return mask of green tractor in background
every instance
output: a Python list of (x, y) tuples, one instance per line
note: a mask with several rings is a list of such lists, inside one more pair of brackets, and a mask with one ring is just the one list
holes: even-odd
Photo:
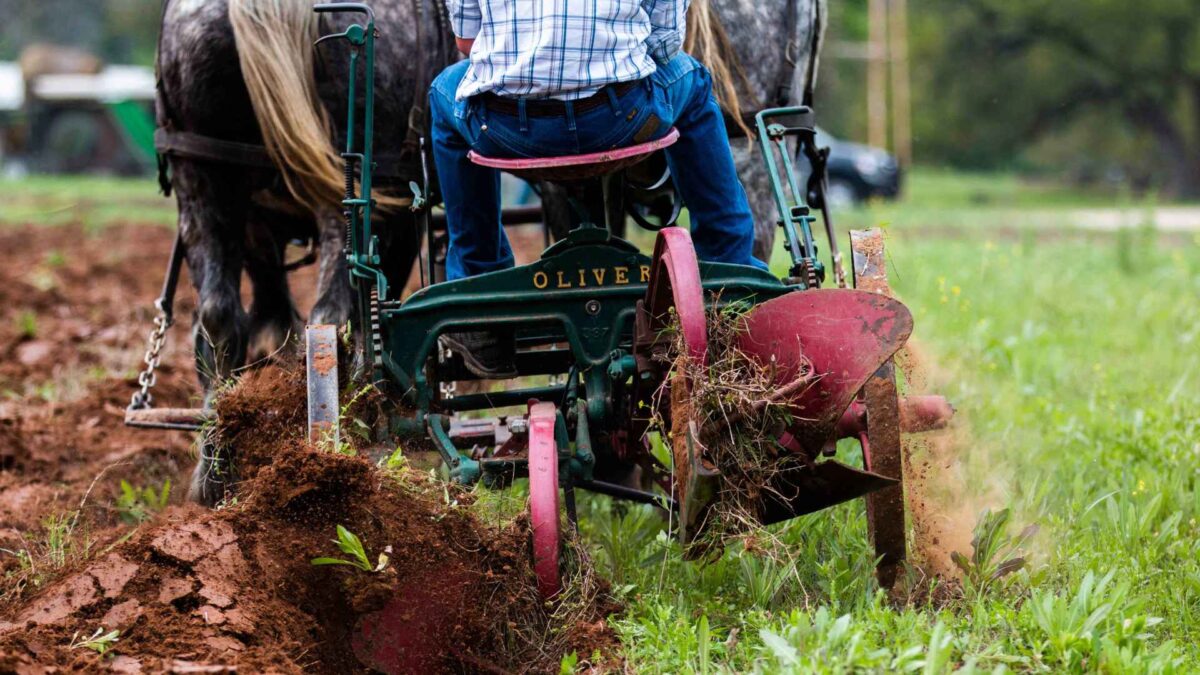
[(87, 52), (49, 45), (33, 45), (24, 51), (19, 62), (0, 63), (0, 169), (4, 174), (45, 173), (145, 175), (155, 167), (153, 100), (156, 86), (152, 68), (138, 66), (106, 65)]

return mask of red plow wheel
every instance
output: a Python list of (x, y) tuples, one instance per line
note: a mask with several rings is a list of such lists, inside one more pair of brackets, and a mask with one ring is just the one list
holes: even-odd
[(690, 378), (687, 373), (689, 366), (707, 365), (707, 320), (698, 262), (689, 231), (673, 227), (660, 230), (656, 243), (646, 295), (642, 305), (647, 322), (646, 333), (653, 338), (655, 351), (666, 355), (669, 346), (662, 343), (672, 325), (677, 323), (682, 353), (675, 355), (669, 388), (669, 400), (660, 402), (659, 411), (667, 423), (673, 460), (673, 495), (680, 506), (680, 536), (684, 543), (689, 542), (703, 524), (705, 509), (716, 490), (717, 470), (702, 458), (698, 431), (692, 418)]
[(688, 356), (698, 363), (707, 363), (707, 326), (699, 267), (690, 234), (687, 230), (674, 227), (660, 231), (656, 242), (644, 305), (650, 320), (650, 332), (657, 337), (671, 327), (671, 315), (676, 316)]
[[(896, 485), (872, 493), (867, 496), (867, 514), (868, 532), (878, 558), (877, 575), (881, 587), (890, 589), (894, 584), (906, 558), (906, 532), (899, 394), (897, 390), (894, 360), (889, 358), (870, 378), (863, 387), (861, 397), (866, 409), (867, 431), (859, 436), (866, 470), (899, 481)], [(851, 231), (851, 243), (854, 279), (856, 289), (893, 297), (887, 277), (882, 230)]]
[(528, 462), (533, 561), (539, 589), (544, 598), (549, 598), (561, 591), (560, 557), (561, 547), (558, 465), (558, 450), (555, 435), (557, 413), (553, 403), (532, 403), (529, 410)]

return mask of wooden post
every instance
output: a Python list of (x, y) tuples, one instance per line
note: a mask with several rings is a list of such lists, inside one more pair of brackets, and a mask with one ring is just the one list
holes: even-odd
[(887, 43), (887, 0), (869, 0), (868, 11), (869, 35), (869, 53), (867, 82), (868, 144), (875, 147), (887, 148), (887, 65), (886, 60), (888, 56)]
[(907, 0), (889, 0), (889, 43), (890, 47), (894, 152), (901, 166), (908, 167), (912, 164), (911, 100), (907, 33), (908, 29), (907, 14)]

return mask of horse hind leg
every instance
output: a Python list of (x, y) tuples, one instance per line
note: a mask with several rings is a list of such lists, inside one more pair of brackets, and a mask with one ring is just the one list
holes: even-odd
[[(241, 303), (240, 285), (244, 259), (245, 229), (249, 200), (244, 172), (224, 166), (183, 161), (172, 162), (179, 205), (179, 224), (187, 250), (188, 270), (200, 301), (192, 319), (197, 373), (205, 393), (205, 404), (210, 405), (220, 385), (230, 380), (245, 361), (248, 333), (247, 317)], [(232, 460), (217, 462), (218, 454), (208, 441), (201, 442), (200, 460), (194, 472), (190, 497), (212, 506), (221, 499), (231, 479)]]
[(266, 360), (298, 344), (302, 326), (301, 319), (290, 292), (285, 264), (287, 238), (277, 231), (277, 218), (262, 210), (254, 209), (248, 224), (246, 271), (251, 283), (252, 297), (249, 315), (249, 330), (247, 360), (253, 364)]
[(319, 260), (317, 300), (312, 309), (309, 322), (315, 324), (345, 325), (351, 318), (354, 307), (353, 291), (350, 285), (344, 250), (345, 246), (345, 224), (342, 216), (334, 208), (324, 208), (316, 214), (319, 248)]
[(248, 333), (247, 315), (241, 304), (240, 286), (245, 257), (245, 230), (249, 201), (242, 172), (222, 166), (200, 165), (185, 161), (176, 161), (173, 166), (179, 202), (180, 226), (187, 249), (188, 269), (199, 300), (193, 323), (193, 330), (198, 376), (206, 394), (206, 402), (210, 402), (214, 389), (231, 378), (245, 362)]

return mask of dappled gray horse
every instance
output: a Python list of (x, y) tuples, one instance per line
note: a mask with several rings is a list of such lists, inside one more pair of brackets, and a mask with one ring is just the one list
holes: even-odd
[[(317, 299), (308, 321), (342, 325), (353, 315), (353, 301), (343, 258), (342, 184), (337, 127), (346, 115), (346, 48), (341, 41), (312, 48), (317, 36), (342, 31), (354, 18), (347, 15), (313, 15), (311, 0), (165, 0), (158, 61), (160, 146), (169, 165), (190, 276), (199, 296), (193, 328), (198, 373), (207, 393), (251, 360), (272, 353), (296, 335), (300, 320), (288, 288), (283, 252), (288, 240), (310, 237), (318, 243), (320, 265)], [(823, 0), (697, 0), (689, 21), (693, 51), (736, 92), (736, 100), (717, 92), (724, 102), (743, 111), (801, 101), (823, 21)], [(400, 194), (417, 167), (415, 136), (408, 127), (416, 102), (423, 102), (431, 78), (456, 58), (442, 0), (374, 0), (378, 24), (376, 148), (380, 151), (379, 184)], [(734, 137), (735, 158), (758, 222), (756, 255), (768, 260), (776, 226), (767, 179), (748, 139)], [(385, 269), (392, 279), (406, 279), (421, 241), (412, 215), (399, 201), (385, 199), (384, 226), (375, 230), (385, 237)], [(193, 481), (192, 497), (209, 504), (219, 500), (231, 475), (214, 470), (211, 450), (203, 453)], [(249, 313), (241, 306), (240, 281), (244, 269), (253, 286)]]
[[(752, 118), (752, 114), (761, 108), (805, 104), (805, 92), (815, 85), (817, 62), (827, 18), (825, 0), (711, 0), (711, 7), (727, 37), (735, 58), (728, 66), (731, 72), (726, 79), (735, 87), (743, 119)], [(764, 261), (770, 261), (778, 220), (766, 168), (757, 150), (757, 142), (731, 129), (731, 145), (739, 175), (747, 192), (756, 223), (755, 256)], [(727, 110), (731, 107), (721, 95), (721, 82), (716, 80), (719, 98)], [(699, 34), (694, 30), (690, 42)]]

